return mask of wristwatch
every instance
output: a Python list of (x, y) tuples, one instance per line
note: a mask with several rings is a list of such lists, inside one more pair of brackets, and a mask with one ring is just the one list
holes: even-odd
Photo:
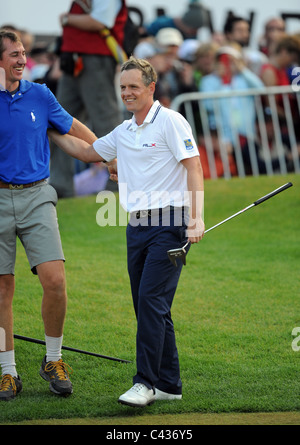
[(66, 26), (68, 23), (68, 14), (66, 14), (62, 17), (61, 22), (62, 26)]

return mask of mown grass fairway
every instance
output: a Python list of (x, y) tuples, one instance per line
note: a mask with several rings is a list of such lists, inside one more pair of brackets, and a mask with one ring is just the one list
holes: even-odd
[[(40, 378), (39, 369), (45, 350), (43, 346), (15, 340), (17, 367), (23, 381), (23, 391), (14, 401), (0, 405), (0, 423), (4, 423), (53, 419), (92, 419), (101, 418), (103, 422), (118, 424), (118, 418), (128, 418), (128, 423), (139, 423), (138, 418), (151, 425), (151, 416), (179, 415), (177, 424), (182, 424), (179, 414), (184, 414), (183, 422), (199, 413), (207, 414), (300, 412), (300, 351), (292, 350), (292, 330), (300, 325), (300, 303), (299, 299), (300, 175), (281, 176), (211, 181), (205, 182), (205, 223), (208, 228), (250, 204), (257, 199), (289, 181), (293, 182), (293, 187), (207, 234), (201, 243), (191, 247), (174, 302), (172, 314), (176, 329), (184, 392), (182, 401), (160, 402), (141, 410), (123, 407), (117, 403), (118, 397), (131, 386), (135, 368), (135, 322), (126, 267), (126, 250), (125, 227), (99, 227), (96, 223), (96, 214), (99, 207), (95, 196), (58, 201), (58, 215), (65, 255), (69, 302), (64, 335), (64, 345), (130, 360), (132, 364), (125, 364), (65, 351), (62, 357), (74, 369), (71, 377), (75, 394), (64, 400), (50, 393), (47, 383)], [(16, 270), (16, 289), (14, 303), (14, 333), (44, 340), (43, 327), (40, 314), (41, 288), (38, 279), (31, 274), (23, 248), (19, 243)]]

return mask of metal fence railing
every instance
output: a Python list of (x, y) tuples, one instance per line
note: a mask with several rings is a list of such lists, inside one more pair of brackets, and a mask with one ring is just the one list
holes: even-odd
[(172, 103), (171, 108), (182, 113), (191, 125), (196, 140), (199, 144), (199, 151), (203, 153), (207, 161), (207, 168), (206, 177), (215, 178), (220, 176), (228, 178), (234, 175), (240, 176), (265, 174), (272, 175), (277, 173), (282, 174), (289, 172), (300, 173), (300, 92), (295, 90), (292, 86), (283, 86), (244, 90), (208, 93), (195, 92), (182, 94), (176, 97)]

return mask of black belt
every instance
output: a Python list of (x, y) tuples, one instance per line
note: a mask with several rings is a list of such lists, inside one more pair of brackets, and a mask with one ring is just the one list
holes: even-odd
[(149, 216), (151, 216), (151, 210), (140, 210), (142, 211), (132, 212), (135, 213), (135, 218), (138, 219)]
[(168, 206), (167, 207), (155, 209), (150, 209), (142, 210), (131, 212), (131, 216), (137, 219), (148, 217), (152, 216), (150, 215), (154, 215), (156, 216), (165, 212), (168, 212), (176, 210), (184, 210), (184, 207), (180, 207)]
[(12, 184), (4, 182), (0, 180), (0, 188), (6, 189), (17, 190), (23, 190), (21, 189), (32, 187), (46, 180), (44, 179), (34, 182), (25, 184)]

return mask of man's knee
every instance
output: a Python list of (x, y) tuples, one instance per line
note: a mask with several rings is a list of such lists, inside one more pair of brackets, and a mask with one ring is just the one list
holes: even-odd
[(14, 276), (12, 275), (0, 275), (0, 301), (1, 305), (11, 305), (13, 297), (14, 291)]
[(64, 295), (66, 292), (66, 283), (64, 267), (64, 263), (61, 261), (54, 261), (50, 262), (44, 263), (37, 267), (37, 272), (42, 286), (45, 294), (51, 293), (52, 294)]

